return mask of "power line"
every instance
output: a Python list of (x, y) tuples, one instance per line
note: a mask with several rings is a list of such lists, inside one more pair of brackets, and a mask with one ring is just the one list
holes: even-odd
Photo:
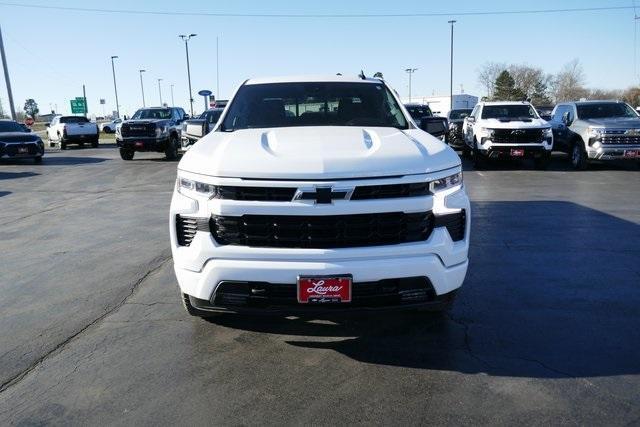
[(635, 6), (611, 6), (595, 7), (548, 9), (516, 10), (472, 11), (433, 12), (423, 13), (392, 13), (370, 14), (361, 13), (351, 14), (302, 14), (280, 13), (269, 14), (255, 13), (200, 12), (167, 11), (112, 9), (56, 6), (37, 4), (25, 4), (6, 2), (0, 2), (0, 6), (8, 6), (26, 8), (80, 12), (97, 13), (130, 14), (172, 16), (200, 16), (223, 17), (252, 18), (387, 18), (434, 17), (508, 15), (562, 13), (608, 11), (631, 10)]

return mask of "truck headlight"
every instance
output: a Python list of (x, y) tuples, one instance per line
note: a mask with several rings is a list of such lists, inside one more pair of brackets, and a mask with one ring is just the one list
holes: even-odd
[(463, 182), (463, 172), (458, 172), (454, 174), (446, 177), (431, 181), (430, 185), (432, 193), (447, 190), (456, 187), (461, 186)]
[(544, 128), (543, 131), (543, 137), (546, 139), (551, 138), (553, 137), (553, 133), (551, 128)]
[(177, 188), (179, 193), (189, 197), (205, 197), (209, 198), (214, 197), (218, 194), (218, 190), (217, 186), (192, 180), (182, 177), (178, 176), (177, 181)]
[(588, 137), (591, 138), (599, 138), (605, 133), (605, 129), (604, 128), (590, 127), (592, 126), (588, 127)]
[(167, 134), (168, 130), (168, 126), (164, 125), (156, 128), (156, 137), (159, 137), (164, 136)]

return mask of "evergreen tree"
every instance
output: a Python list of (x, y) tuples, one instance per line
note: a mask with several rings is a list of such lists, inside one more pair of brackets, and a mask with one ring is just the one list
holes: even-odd
[(493, 101), (515, 101), (524, 100), (526, 96), (521, 89), (515, 87), (515, 82), (513, 78), (507, 70), (503, 70), (497, 77), (495, 83), (495, 89), (493, 97)]

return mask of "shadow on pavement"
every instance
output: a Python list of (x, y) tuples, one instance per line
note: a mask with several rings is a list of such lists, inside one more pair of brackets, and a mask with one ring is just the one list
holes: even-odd
[(107, 158), (93, 157), (77, 157), (47, 156), (45, 155), (43, 162), (41, 166), (45, 167), (48, 165), (74, 165), (91, 164), (100, 163), (111, 160)]
[(473, 205), (471, 263), (466, 280), (451, 311), (443, 315), (410, 312), (393, 314), (370, 313), (353, 316), (332, 316), (305, 318), (223, 316), (211, 319), (213, 323), (243, 330), (293, 336), (286, 341), (291, 345), (313, 349), (330, 349), (362, 362), (384, 365), (475, 373), (483, 372), (495, 376), (547, 378), (619, 376), (640, 374), (640, 261), (640, 225), (592, 209), (568, 202), (545, 201), (479, 202)]
[(22, 178), (26, 178), (36, 176), (40, 175), (38, 173), (30, 172), (0, 172), (0, 180), (4, 180)]
[(0, 197), (6, 196), (12, 193), (13, 192), (7, 191), (0, 191)]

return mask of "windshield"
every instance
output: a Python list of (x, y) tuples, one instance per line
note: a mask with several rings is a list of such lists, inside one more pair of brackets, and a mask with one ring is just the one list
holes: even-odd
[(141, 109), (137, 111), (131, 118), (132, 120), (143, 119), (170, 119), (172, 115), (170, 109), (159, 109)]
[(21, 125), (16, 122), (10, 121), (0, 121), (0, 132), (25, 132), (25, 130)]
[(577, 116), (582, 119), (612, 118), (616, 117), (637, 118), (638, 116), (634, 110), (624, 103), (615, 103), (611, 102), (609, 103), (601, 103), (579, 104), (577, 106)]
[(207, 112), (206, 118), (208, 122), (208, 123), (213, 124), (217, 123), (217, 122), (220, 117), (223, 110), (214, 110), (216, 111), (211, 111)]
[(371, 126), (407, 128), (407, 122), (395, 99), (384, 85), (375, 83), (311, 82), (301, 83), (279, 83), (242, 86), (230, 105), (222, 126), (223, 131), (252, 128), (307, 126)]
[(520, 119), (533, 119), (538, 118), (532, 106), (524, 104), (517, 104), (513, 105), (485, 105), (482, 110), (481, 119), (505, 119), (509, 120)]
[(415, 105), (405, 105), (405, 107), (413, 119), (419, 119), (423, 117), (431, 117), (433, 116), (432, 112), (428, 106), (424, 105), (417, 106)]
[(64, 117), (60, 117), (60, 123), (88, 123), (89, 121), (86, 117), (78, 116), (66, 116)]
[(449, 114), (449, 118), (450, 120), (454, 120), (463, 119), (469, 116), (472, 110), (473, 109), (459, 109), (455, 110), (451, 110)]

